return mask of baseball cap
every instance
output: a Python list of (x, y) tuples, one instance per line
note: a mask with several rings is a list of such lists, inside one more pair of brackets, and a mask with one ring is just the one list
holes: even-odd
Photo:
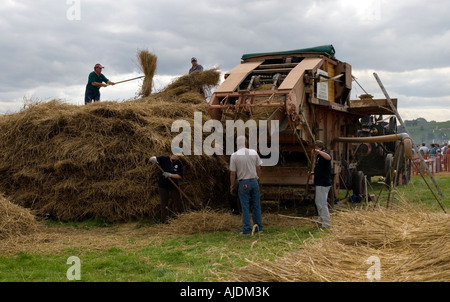
[(185, 155), (181, 152), (183, 152), (181, 148), (177, 147), (173, 147), (175, 148), (172, 148), (172, 152), (175, 156), (176, 155), (180, 157), (182, 157)]
[(97, 63), (94, 67), (95, 68), (104, 68), (101, 64)]
[(193, 61), (197, 61), (196, 57), (192, 57), (191, 59), (191, 63)]

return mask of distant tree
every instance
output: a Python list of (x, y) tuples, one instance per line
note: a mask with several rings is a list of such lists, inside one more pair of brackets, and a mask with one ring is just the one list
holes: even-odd
[(426, 124), (427, 122), (428, 121), (424, 118), (418, 118), (416, 119), (417, 123), (423, 124)]

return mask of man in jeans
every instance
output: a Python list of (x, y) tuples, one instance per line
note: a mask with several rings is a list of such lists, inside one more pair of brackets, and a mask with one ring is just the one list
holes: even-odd
[(322, 227), (326, 228), (331, 226), (327, 201), (328, 193), (330, 189), (332, 184), (331, 169), (331, 155), (326, 151), (325, 146), (323, 142), (318, 139), (315, 143), (315, 147), (312, 151), (316, 154), (316, 160), (314, 170), (315, 199), (315, 202), (319, 216), (319, 221)]
[(254, 231), (263, 232), (261, 209), (260, 202), (260, 195), (258, 179), (260, 175), (262, 161), (256, 151), (251, 149), (246, 148), (246, 138), (240, 135), (237, 139), (237, 145), (238, 151), (232, 154), (230, 160), (230, 182), (231, 186), (230, 190), (233, 191), (236, 178), (239, 182), (238, 189), (238, 194), (241, 204), (243, 224), (241, 234), (251, 234), (253, 229), (250, 220), (250, 202), (252, 206), (252, 216), (254, 225), (258, 225)]

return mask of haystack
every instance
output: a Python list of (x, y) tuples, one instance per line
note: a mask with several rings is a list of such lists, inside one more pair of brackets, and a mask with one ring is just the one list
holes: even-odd
[[(204, 112), (204, 120), (207, 116), (204, 97), (197, 91), (198, 85), (217, 85), (220, 74), (217, 70), (209, 70), (201, 73), (181, 77), (159, 93), (138, 100), (121, 102), (98, 102), (83, 106), (70, 105), (57, 100), (44, 103), (31, 104), (19, 113), (0, 116), (0, 189), (17, 204), (34, 210), (36, 215), (53, 217), (62, 220), (78, 220), (92, 217), (103, 218), (114, 221), (136, 219), (143, 217), (155, 217), (159, 215), (159, 197), (157, 187), (158, 169), (147, 161), (151, 156), (170, 154), (172, 140), (178, 133), (171, 133), (171, 124), (178, 118), (193, 122), (194, 112)], [(197, 205), (222, 203), (228, 187), (221, 184), (228, 179), (226, 158), (206, 156), (187, 156), (182, 159), (185, 166), (185, 176), (181, 183), (181, 188)]]
[(35, 218), (35, 217), (30, 211), (12, 203), (7, 199), (4, 196), (0, 195), (0, 240), (11, 239), (19, 237), (23, 235), (29, 235), (35, 233), (38, 229), (38, 223)]

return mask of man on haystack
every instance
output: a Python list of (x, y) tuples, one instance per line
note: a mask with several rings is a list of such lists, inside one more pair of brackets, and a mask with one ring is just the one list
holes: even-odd
[(182, 198), (178, 186), (178, 180), (182, 179), (183, 175), (183, 165), (179, 158), (184, 156), (182, 152), (181, 148), (176, 147), (172, 149), (172, 154), (169, 156), (165, 155), (156, 157), (155, 155), (150, 158), (150, 162), (154, 164), (158, 164), (162, 170), (159, 176), (158, 186), (161, 204), (161, 223), (168, 223), (169, 212), (178, 213), (184, 212), (184, 206), (182, 202)]
[(194, 57), (192, 57), (191, 60), (192, 67), (189, 70), (189, 74), (193, 73), (191, 72), (199, 71), (199, 72), (203, 71), (203, 66), (199, 64), (198, 63), (196, 58)]
[(94, 67), (94, 71), (90, 73), (88, 78), (88, 82), (86, 86), (85, 97), (85, 105), (94, 101), (100, 101), (100, 87), (106, 87), (109, 85), (115, 85), (115, 83), (110, 81), (102, 74), (102, 70), (104, 67), (100, 64), (96, 64)]
[[(202, 65), (198, 64), (197, 59), (198, 58), (192, 57), (191, 60), (192, 67), (189, 70), (189, 74), (196, 72), (202, 72), (204, 69)], [(199, 89), (199, 93), (205, 97), (205, 99), (207, 98), (204, 87), (202, 87)]]

